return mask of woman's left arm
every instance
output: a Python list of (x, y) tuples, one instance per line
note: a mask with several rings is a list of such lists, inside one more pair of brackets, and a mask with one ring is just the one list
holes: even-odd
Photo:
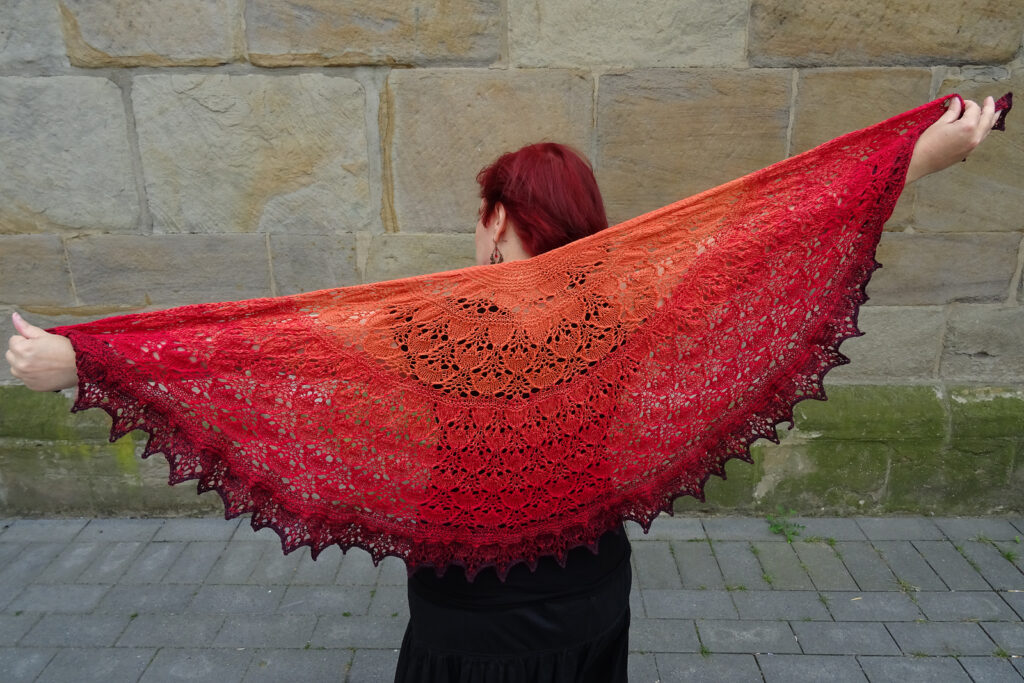
[(993, 97), (986, 97), (981, 106), (970, 100), (965, 100), (961, 117), (961, 101), (957, 98), (952, 98), (945, 114), (921, 134), (916, 144), (908, 170), (906, 182), (910, 183), (924, 176), (944, 169), (965, 158), (986, 138), (998, 119)]

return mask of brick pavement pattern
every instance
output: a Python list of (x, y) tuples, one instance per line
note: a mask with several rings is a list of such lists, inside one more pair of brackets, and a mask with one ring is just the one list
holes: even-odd
[[(630, 671), (632, 683), (688, 681), (1022, 681), (1024, 675), (1024, 518), (816, 518), (781, 520), (793, 533), (791, 543), (763, 519), (748, 517), (659, 518), (648, 536), (631, 527), (634, 551)], [(321, 681), (363, 683), (390, 681), (407, 617), (403, 564), (391, 558), (375, 568), (362, 550), (343, 555), (335, 546), (313, 563), (305, 550), (284, 557), (272, 531), (253, 533), (245, 522), (210, 519), (21, 519), (0, 521), (0, 680), (9, 682)]]

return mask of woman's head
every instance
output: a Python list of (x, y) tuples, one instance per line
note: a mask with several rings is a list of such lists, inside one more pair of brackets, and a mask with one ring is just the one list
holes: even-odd
[(482, 254), (489, 255), (493, 247), (493, 234), (486, 231), (498, 218), (507, 219), (527, 256), (534, 256), (594, 233), (608, 226), (600, 192), (591, 167), (583, 157), (567, 146), (555, 143), (537, 143), (504, 155), (478, 173), (477, 180), (481, 188), (481, 213), (477, 233), (477, 259), (480, 264)]

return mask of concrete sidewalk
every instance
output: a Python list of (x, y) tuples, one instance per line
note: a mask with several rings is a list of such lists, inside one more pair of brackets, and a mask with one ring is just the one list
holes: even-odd
[[(762, 518), (660, 518), (648, 536), (633, 532), (635, 586), (632, 597), (630, 681), (900, 681), (1024, 681), (1024, 518), (829, 518), (784, 520), (775, 533)], [(5, 682), (168, 681), (390, 681), (406, 619), (404, 565), (390, 558), (377, 569), (360, 550), (343, 557), (335, 546), (313, 563), (305, 550), (283, 557), (273, 532), (253, 533), (246, 522), (211, 519), (3, 520), (0, 533), (0, 680)], [(786, 526), (798, 533), (789, 544), (783, 534)]]

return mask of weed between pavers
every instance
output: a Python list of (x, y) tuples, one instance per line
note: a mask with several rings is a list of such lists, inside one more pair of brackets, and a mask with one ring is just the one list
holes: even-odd
[(799, 535), (801, 530), (806, 526), (792, 521), (788, 518), (797, 513), (793, 510), (785, 511), (781, 504), (777, 509), (777, 514), (769, 514), (765, 516), (771, 532), (779, 535), (783, 535), (788, 543), (792, 543), (794, 538)]

